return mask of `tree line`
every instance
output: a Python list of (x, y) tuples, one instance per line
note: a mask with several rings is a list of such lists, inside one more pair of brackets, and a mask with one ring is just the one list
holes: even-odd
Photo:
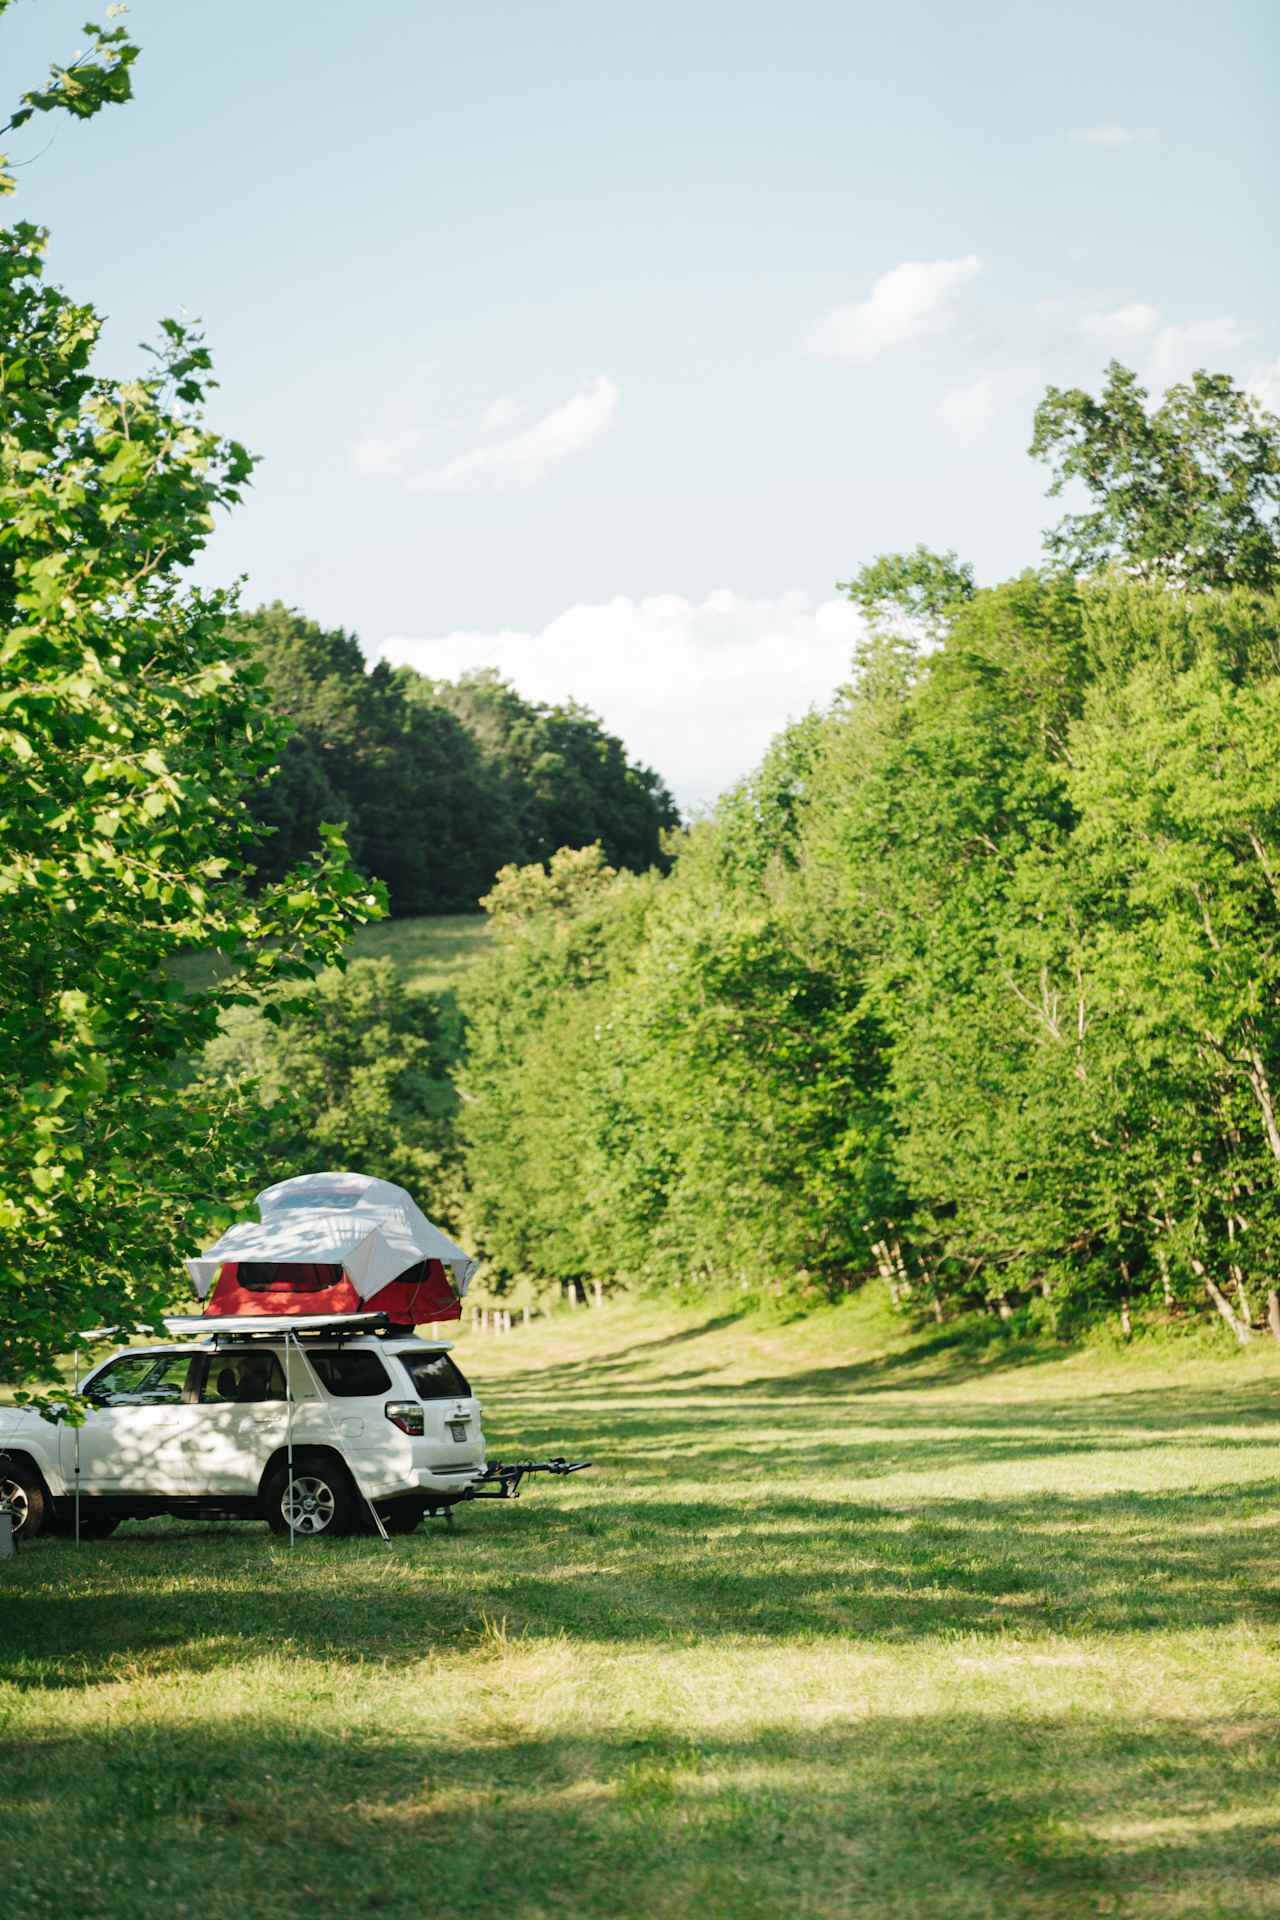
[(278, 602), (233, 620), (237, 640), (247, 646), (272, 712), (289, 727), (275, 766), (249, 802), (256, 830), (252, 859), (261, 883), (274, 881), (318, 846), (323, 822), (341, 824), (357, 868), (386, 885), (393, 916), (473, 910), (502, 865), (546, 860), (558, 847), (599, 843), (617, 867), (639, 871), (665, 864), (663, 836), (680, 822), (673, 799), (656, 772), (629, 759), (622, 742), (582, 705), (529, 703), (493, 670), (477, 670), (452, 683), (379, 661), (369, 667), (354, 633), (323, 627)]
[[(230, 595), (192, 587), (188, 568), (252, 471), (252, 455), (205, 422), (212, 361), (197, 329), (169, 319), (141, 376), (117, 380), (95, 364), (101, 317), (43, 278), (44, 231), (22, 220), (0, 232), (0, 1380), (50, 1379), (84, 1326), (153, 1320), (171, 1304), (180, 1264), (273, 1173), (340, 1157), (401, 1177), (484, 1251), (499, 1285), (530, 1275), (822, 1299), (879, 1273), (908, 1308), (1047, 1312), (1060, 1327), (1100, 1313), (1216, 1311), (1241, 1340), (1279, 1317), (1280, 1032), (1280, 425), (1223, 376), (1200, 374), (1153, 405), (1128, 371), (1113, 366), (1100, 395), (1050, 390), (1037, 414), (1032, 448), (1087, 505), (1050, 532), (1043, 565), (984, 591), (951, 554), (883, 555), (845, 584), (868, 621), (850, 682), (831, 708), (782, 731), (757, 771), (665, 854), (666, 791), (581, 709), (531, 707), (489, 675), (447, 685), (364, 664), (355, 641), (277, 607), (243, 618)], [(501, 864), (487, 900), (498, 942), (454, 1008), (406, 993), (386, 966), (333, 971), (354, 926), (385, 911), (469, 903)], [(4, 133), (52, 112), (82, 120), (130, 98), (137, 46), (113, 23), (21, 97)], [(172, 962), (214, 950), (226, 964), (215, 980), (184, 985)]]
[(1113, 365), (1100, 395), (1050, 389), (1037, 413), (1032, 449), (1085, 504), (1048, 534), (1044, 564), (982, 591), (954, 554), (883, 555), (844, 585), (867, 619), (851, 680), (830, 708), (780, 732), (758, 770), (683, 838), (670, 875), (620, 873), (599, 847), (504, 871), (488, 899), (498, 945), (464, 991), (469, 1033), (462, 1115), (471, 1220), (497, 1272), (821, 1300), (879, 1274), (905, 1307), (941, 1318), (962, 1308), (1045, 1315), (1060, 1329), (1102, 1315), (1217, 1313), (1242, 1342), (1268, 1323), (1280, 1338), (1280, 539), (1280, 424), (1224, 376), (1199, 374), (1154, 405), (1130, 371)]

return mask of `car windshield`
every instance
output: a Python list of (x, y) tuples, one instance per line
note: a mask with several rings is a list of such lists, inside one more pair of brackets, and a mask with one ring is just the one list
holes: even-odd
[(420, 1398), (425, 1401), (447, 1398), (470, 1397), (470, 1386), (446, 1353), (430, 1352), (420, 1354), (401, 1352), (399, 1356), (408, 1373)]

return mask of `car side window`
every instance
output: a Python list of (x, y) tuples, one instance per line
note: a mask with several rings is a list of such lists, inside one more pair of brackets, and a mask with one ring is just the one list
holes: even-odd
[(135, 1353), (122, 1356), (111, 1362), (86, 1385), (85, 1394), (92, 1403), (102, 1407), (171, 1405), (182, 1401), (191, 1364), (190, 1353)]
[(367, 1349), (346, 1348), (323, 1352), (309, 1351), (306, 1358), (328, 1395), (347, 1398), (375, 1397), (388, 1391), (391, 1383), (385, 1368), (377, 1354)]
[(278, 1357), (269, 1351), (255, 1351), (235, 1353), (214, 1353), (209, 1358), (198, 1396), (201, 1405), (248, 1404), (282, 1401), (287, 1398), (285, 1378)]

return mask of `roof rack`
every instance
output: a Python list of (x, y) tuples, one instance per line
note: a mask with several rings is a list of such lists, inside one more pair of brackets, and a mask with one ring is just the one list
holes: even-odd
[(215, 1346), (226, 1340), (242, 1341), (253, 1338), (278, 1338), (282, 1335), (337, 1340), (386, 1331), (393, 1325), (386, 1314), (366, 1312), (306, 1315), (173, 1316), (164, 1318), (164, 1327), (174, 1335), (211, 1338)]

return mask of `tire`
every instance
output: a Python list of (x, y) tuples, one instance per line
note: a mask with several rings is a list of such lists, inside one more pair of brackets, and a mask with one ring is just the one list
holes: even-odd
[(291, 1480), (287, 1461), (279, 1464), (268, 1476), (263, 1489), (263, 1505), (268, 1525), (274, 1533), (299, 1538), (339, 1537), (356, 1531), (361, 1503), (348, 1470), (328, 1456), (299, 1451), (295, 1455)]
[(0, 1456), (0, 1509), (10, 1512), (15, 1540), (26, 1542), (36, 1537), (45, 1530), (50, 1514), (50, 1502), (42, 1480), (37, 1470), (24, 1460)]
[(389, 1536), (407, 1535), (416, 1530), (424, 1517), (425, 1507), (421, 1502), (400, 1500), (378, 1510), (384, 1526)]

